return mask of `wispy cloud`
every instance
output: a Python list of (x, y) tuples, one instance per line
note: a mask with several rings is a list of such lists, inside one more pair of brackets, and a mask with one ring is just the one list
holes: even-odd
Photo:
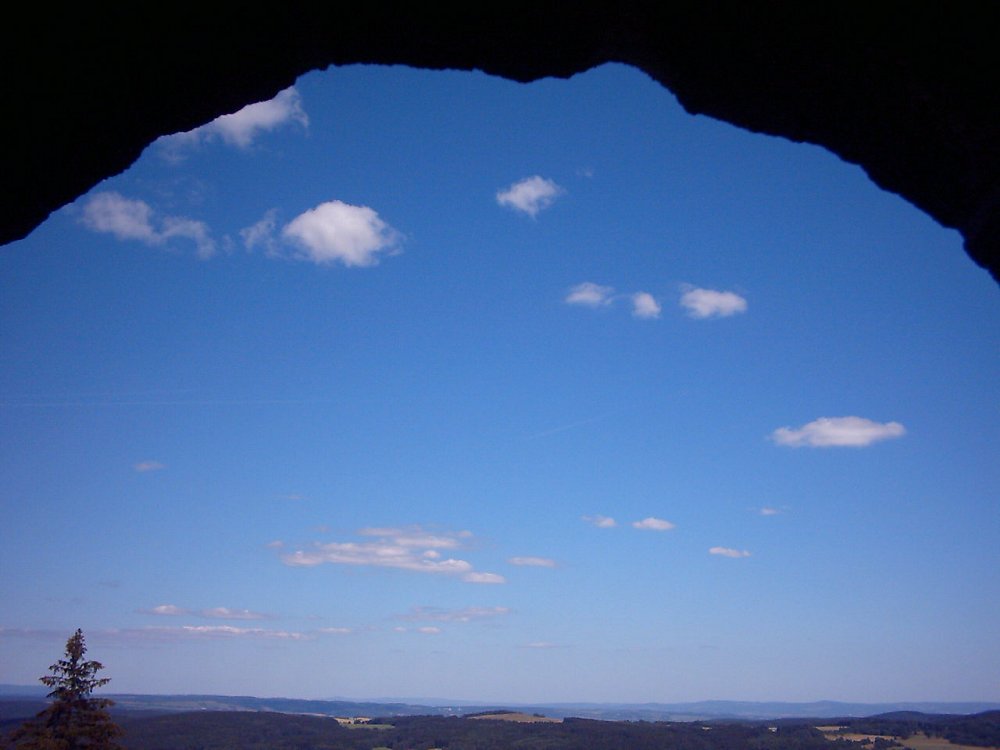
[(613, 299), (614, 287), (604, 286), (591, 282), (583, 282), (571, 288), (564, 299), (565, 304), (580, 305), (590, 307), (598, 307), (610, 305)]
[(549, 558), (533, 556), (516, 556), (508, 559), (510, 565), (532, 567), (543, 567), (552, 568), (557, 567), (556, 561)]
[[(147, 641), (169, 643), (191, 640), (214, 639), (239, 639), (293, 641), (311, 641), (322, 635), (340, 632), (351, 632), (347, 629), (325, 628), (309, 631), (292, 631), (277, 629), (239, 627), (227, 625), (182, 625), (178, 626), (153, 626), (142, 628), (132, 628), (93, 630), (87, 632), (88, 641), (115, 642), (124, 642)], [(65, 638), (65, 631), (37, 631), (24, 629), (0, 628), (0, 637), (16, 636), (58, 641)]]
[(308, 128), (309, 118), (302, 105), (301, 96), (294, 86), (279, 92), (273, 99), (248, 105), (234, 113), (221, 116), (209, 123), (193, 130), (164, 137), (158, 142), (166, 151), (167, 157), (173, 159), (181, 158), (185, 148), (218, 138), (227, 144), (246, 149), (262, 134), (288, 125), (297, 124), (303, 128)]
[(687, 309), (690, 317), (701, 319), (720, 317), (726, 317), (745, 312), (748, 306), (745, 298), (733, 292), (699, 288), (686, 285), (680, 300), (680, 304)]
[(718, 546), (709, 548), (709, 554), (731, 558), (743, 558), (750, 557), (751, 553), (745, 550), (741, 550)]
[(309, 640), (313, 638), (313, 634), (301, 632), (258, 628), (249, 628), (224, 625), (184, 625), (173, 627), (154, 627), (132, 630), (123, 632), (141, 637), (180, 638), (246, 638), (276, 640)]
[(797, 428), (781, 427), (771, 432), (771, 439), (778, 445), (793, 447), (865, 447), (880, 441), (902, 437), (906, 432), (904, 426), (896, 421), (881, 423), (857, 416), (827, 418), (823, 417)]
[[(348, 267), (362, 267), (376, 265), (382, 255), (392, 255), (401, 252), (401, 235), (379, 217), (378, 213), (369, 207), (353, 205), (337, 200), (331, 200), (305, 211), (283, 227), (280, 238), (294, 248), (291, 257), (321, 265), (340, 263)], [(273, 243), (268, 234), (274, 227), (266, 218), (241, 232), (248, 247), (262, 245), (274, 248)]]
[(493, 619), (509, 615), (512, 611), (506, 607), (473, 607), (451, 610), (432, 607), (414, 607), (409, 613), (399, 616), (399, 619), (418, 622), (423, 621), (456, 622), (465, 623), (475, 621)]
[(282, 563), (291, 566), (310, 567), (326, 563), (343, 565), (398, 569), (413, 572), (457, 577), (468, 583), (485, 584), (505, 583), (505, 578), (498, 574), (476, 571), (470, 562), (453, 557), (444, 557), (439, 550), (453, 550), (466, 545), (472, 536), (469, 531), (449, 532), (428, 532), (418, 526), (397, 528), (368, 528), (360, 530), (359, 536), (374, 537), (373, 541), (316, 543), (307, 551), (301, 550), (281, 556)]
[(153, 607), (147, 610), (138, 610), (144, 614), (150, 614), (160, 616), (178, 616), (190, 614), (190, 610), (170, 604), (161, 604)]
[(631, 300), (633, 308), (632, 313), (634, 317), (641, 319), (654, 319), (659, 318), (661, 311), (661, 307), (657, 300), (649, 293), (640, 291), (631, 295)]
[(506, 583), (506, 578), (499, 574), (484, 572), (471, 572), (463, 575), (463, 580), (468, 583), (492, 585), (493, 584), (501, 584)]
[(269, 209), (262, 218), (255, 223), (240, 230), (239, 233), (247, 250), (263, 249), (267, 254), (275, 254), (277, 250), (277, 241), (275, 237), (277, 226), (277, 209)]
[(652, 517), (649, 517), (632, 523), (633, 527), (640, 530), (663, 531), (671, 530), (675, 528), (675, 524), (663, 519)]
[(614, 518), (601, 515), (597, 515), (593, 516), (583, 516), (582, 520), (598, 528), (612, 528), (617, 525)]
[(92, 193), (83, 207), (81, 220), (84, 226), (93, 231), (110, 234), (122, 241), (137, 241), (150, 246), (164, 246), (173, 238), (188, 239), (195, 243), (199, 257), (208, 258), (215, 254), (216, 247), (207, 225), (203, 222), (183, 217), (158, 217), (150, 205), (141, 200), (129, 199), (114, 191)]
[(245, 609), (234, 609), (226, 607), (216, 607), (198, 611), (169, 604), (162, 604), (151, 608), (138, 610), (140, 613), (161, 616), (193, 616), (211, 619), (254, 620), (270, 619), (270, 615)]
[(551, 642), (543, 641), (537, 641), (524, 644), (523, 648), (544, 650), (551, 649), (560, 648), (559, 645)]
[(268, 619), (270, 616), (266, 614), (245, 609), (234, 609), (226, 607), (216, 607), (210, 609), (202, 610), (201, 615), (207, 618), (222, 619), (249, 620), (255, 620)]
[(508, 207), (526, 214), (534, 218), (540, 211), (552, 205), (556, 198), (565, 191), (552, 180), (536, 175), (521, 180), (512, 184), (506, 189), (499, 190), (496, 194), (496, 200), (499, 205)]
[(776, 508), (766, 506), (759, 509), (758, 514), (764, 516), (772, 516), (780, 514), (782, 511)]
[(165, 465), (157, 461), (151, 460), (145, 460), (134, 464), (133, 469), (137, 472), (142, 473), (161, 470), (165, 468)]

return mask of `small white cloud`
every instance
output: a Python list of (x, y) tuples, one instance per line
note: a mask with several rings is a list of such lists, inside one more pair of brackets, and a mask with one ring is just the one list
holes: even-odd
[(309, 119), (302, 106), (301, 97), (295, 87), (291, 87), (278, 93), (273, 99), (249, 105), (232, 114), (221, 116), (204, 127), (206, 134), (218, 133), (225, 142), (243, 148), (249, 147), (255, 138), (262, 133), (272, 131), (286, 124), (297, 123), (304, 128), (308, 127)]
[(383, 221), (374, 210), (366, 206), (356, 206), (337, 200), (332, 200), (321, 204), (299, 215), (282, 229), (282, 237), (296, 247), (297, 251), (294, 257), (321, 265), (339, 262), (347, 266), (369, 266), (377, 264), (380, 254), (394, 254), (400, 252), (400, 234)]
[(524, 648), (535, 649), (550, 649), (559, 648), (558, 645), (550, 642), (542, 641), (536, 641), (524, 645)]
[(479, 620), (492, 619), (510, 614), (511, 610), (506, 607), (468, 607), (456, 610), (447, 610), (431, 607), (415, 607), (406, 615), (399, 616), (404, 620), (417, 621), (469, 622)]
[(665, 520), (654, 517), (649, 517), (632, 523), (633, 527), (640, 530), (663, 531), (671, 530), (675, 528), (675, 524)]
[(759, 509), (759, 514), (763, 516), (772, 516), (780, 514), (781, 512), (780, 510), (772, 507), (763, 507)]
[(721, 556), (729, 558), (744, 558), (752, 556), (749, 551), (717, 546), (709, 548), (709, 554)]
[(173, 628), (146, 628), (145, 632), (155, 635), (168, 636), (195, 637), (254, 638), (285, 640), (310, 640), (312, 636), (306, 633), (256, 628), (243, 628), (225, 625), (213, 626), (205, 625), (197, 626), (187, 625)]
[(326, 563), (343, 565), (391, 568), (413, 572), (459, 577), (469, 583), (505, 583), (504, 577), (491, 573), (479, 573), (469, 561), (450, 557), (444, 559), (438, 549), (456, 549), (473, 537), (469, 531), (428, 533), (418, 526), (402, 528), (362, 528), (359, 533), (362, 537), (378, 537), (370, 541), (315, 543), (310, 550), (298, 550), (280, 557), (283, 563), (295, 567), (311, 567)]
[(594, 516), (583, 516), (582, 520), (598, 528), (612, 528), (616, 526), (616, 522), (613, 518), (600, 515), (596, 515)]
[(772, 431), (771, 438), (776, 444), (791, 447), (865, 447), (879, 441), (901, 437), (907, 433), (904, 426), (897, 422), (881, 423), (855, 416), (820, 418), (798, 428), (782, 427)]
[(516, 556), (508, 559), (508, 563), (516, 566), (539, 567), (544, 567), (553, 568), (557, 566), (555, 560), (549, 558), (532, 556)]
[(610, 305), (614, 291), (613, 287), (605, 286), (590, 282), (583, 282), (571, 288), (564, 300), (566, 304), (580, 305), (595, 308)]
[(438, 634), (442, 632), (441, 628), (434, 626), (424, 626), (416, 628), (416, 632), (423, 634), (428, 634), (433, 635)]
[(745, 312), (747, 308), (747, 300), (734, 292), (699, 288), (686, 286), (679, 303), (688, 310), (689, 316), (699, 319), (718, 317), (726, 317)]
[(157, 461), (149, 460), (136, 463), (133, 467), (136, 472), (142, 473), (161, 470), (165, 468), (165, 465)]
[(284, 546), (284, 542), (281, 540), (273, 540), (264, 545), (265, 547), (271, 549), (282, 549)]
[(246, 249), (252, 251), (260, 248), (270, 255), (276, 253), (277, 243), (275, 236), (277, 212), (274, 208), (265, 213), (261, 219), (251, 226), (241, 229), (239, 233)]
[(506, 583), (506, 579), (501, 575), (493, 573), (481, 572), (470, 572), (465, 574), (462, 578), (465, 582), (477, 584), (502, 584)]
[(255, 620), (268, 619), (268, 615), (244, 609), (233, 609), (225, 607), (218, 607), (204, 610), (200, 613), (203, 617), (217, 619)]
[(153, 209), (143, 201), (128, 199), (116, 192), (99, 192), (91, 196), (84, 207), (82, 220), (84, 225), (95, 232), (110, 233), (120, 240), (136, 240), (150, 245), (162, 243), (162, 239), (151, 224)]
[(141, 610), (139, 611), (145, 614), (151, 614), (159, 616), (177, 616), (190, 614), (189, 610), (170, 604), (162, 604), (147, 610)]
[(90, 230), (102, 233), (108, 233), (123, 241), (134, 240), (150, 246), (163, 246), (170, 238), (179, 237), (191, 240), (195, 243), (199, 257), (208, 258), (215, 254), (215, 244), (206, 223), (183, 217), (165, 217), (157, 222), (154, 210), (145, 201), (129, 199), (113, 191), (92, 194), (84, 206), (81, 221)]
[(631, 295), (631, 299), (633, 307), (633, 316), (642, 319), (654, 319), (659, 318), (661, 310), (661, 306), (653, 296), (649, 293), (640, 291)]
[(171, 161), (182, 160), (186, 150), (199, 144), (217, 138), (228, 144), (241, 148), (248, 148), (258, 136), (266, 132), (270, 132), (286, 125), (297, 123), (307, 129), (310, 119), (302, 107), (301, 96), (294, 86), (278, 93), (273, 99), (248, 105), (234, 113), (221, 116), (209, 123), (193, 130), (164, 137), (159, 142), (166, 158)]
[(535, 175), (514, 183), (505, 190), (501, 190), (496, 193), (496, 199), (499, 205), (504, 206), (517, 210), (534, 217), (542, 210), (550, 206), (558, 196), (565, 191), (551, 180)]
[(210, 236), (209, 229), (204, 222), (178, 217), (165, 217), (162, 222), (162, 236), (165, 241), (175, 237), (180, 237), (193, 241), (197, 248), (197, 253), (200, 258), (207, 259), (215, 253), (215, 243)]
[(346, 627), (325, 627), (319, 628), (316, 632), (323, 634), (330, 634), (334, 635), (343, 634), (349, 634), (354, 631), (350, 628)]

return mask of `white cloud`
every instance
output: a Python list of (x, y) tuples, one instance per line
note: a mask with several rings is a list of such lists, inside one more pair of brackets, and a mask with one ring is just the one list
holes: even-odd
[(745, 312), (747, 308), (747, 302), (745, 298), (733, 292), (691, 287), (686, 286), (679, 303), (688, 310), (689, 316), (700, 319), (716, 317), (726, 317)]
[(162, 605), (158, 605), (148, 610), (141, 610), (139, 611), (145, 614), (151, 614), (161, 616), (174, 616), (187, 615), (191, 611), (171, 604), (164, 604)]
[(200, 617), (214, 619), (257, 620), (268, 619), (269, 615), (244, 609), (233, 609), (225, 607), (218, 607), (202, 610), (198, 612), (171, 604), (162, 604), (147, 610), (138, 610), (142, 613), (163, 616), (177, 616), (184, 615), (189, 616), (194, 615)]
[(420, 527), (402, 527), (398, 528), (362, 528), (357, 533), (362, 536), (383, 537), (391, 537), (396, 544), (405, 547), (421, 547), (429, 550), (444, 549), (452, 549), (460, 547), (463, 539), (467, 539), (472, 536), (470, 532), (464, 531), (448, 534), (433, 534), (424, 532)]
[(438, 634), (442, 632), (441, 628), (434, 626), (423, 626), (416, 628), (416, 632), (423, 634), (432, 634), (430, 635)]
[(211, 239), (209, 229), (204, 222), (178, 217), (167, 217), (163, 219), (161, 235), (165, 241), (174, 237), (179, 237), (191, 240), (196, 244), (198, 256), (204, 259), (211, 257), (215, 252), (215, 242)]
[(829, 418), (822, 417), (799, 428), (782, 427), (772, 431), (771, 438), (776, 444), (791, 447), (864, 447), (879, 441), (901, 437), (907, 433), (904, 426), (897, 422), (881, 423), (855, 416)]
[(263, 217), (251, 226), (241, 229), (239, 233), (247, 250), (253, 250), (261, 248), (270, 255), (276, 253), (277, 243), (275, 237), (277, 212), (274, 208), (265, 213)]
[(538, 641), (525, 644), (523, 648), (536, 649), (548, 649), (559, 648), (558, 645), (550, 642), (542, 641)]
[(551, 180), (536, 175), (521, 180), (511, 185), (505, 190), (501, 190), (496, 193), (496, 199), (499, 205), (509, 207), (534, 217), (542, 210), (550, 206), (558, 196), (565, 192), (561, 187)]
[(564, 300), (567, 304), (581, 305), (591, 307), (597, 307), (610, 305), (614, 291), (613, 287), (599, 285), (591, 282), (583, 282), (571, 288)]
[(631, 299), (633, 307), (633, 316), (642, 319), (654, 319), (659, 318), (661, 310), (661, 306), (653, 296), (649, 293), (640, 291), (631, 295)]
[(248, 148), (259, 135), (296, 122), (304, 128), (309, 126), (309, 118), (302, 106), (301, 96), (293, 86), (278, 93), (273, 99), (248, 105), (234, 113), (221, 116), (209, 123), (193, 130), (164, 137), (159, 142), (168, 160), (174, 161), (182, 159), (184, 150), (202, 142), (219, 138), (225, 143), (242, 148)]
[(148, 628), (133, 632), (169, 637), (244, 638), (254, 638), (284, 640), (308, 640), (313, 637), (307, 633), (256, 628), (246, 628), (224, 625), (217, 626), (201, 625), (187, 625), (178, 627), (160, 628)]
[(709, 548), (709, 554), (727, 557), (730, 558), (742, 558), (751, 557), (751, 552), (744, 550), (740, 550), (717, 546)]
[(215, 245), (207, 225), (202, 222), (182, 217), (165, 217), (157, 222), (154, 210), (145, 201), (129, 199), (113, 191), (93, 193), (83, 207), (82, 224), (95, 232), (108, 233), (123, 241), (131, 240), (138, 241), (150, 246), (161, 246), (174, 237), (179, 237), (191, 240), (196, 244), (199, 257), (207, 258), (215, 254)]
[(116, 192), (100, 192), (92, 195), (84, 206), (82, 222), (93, 231), (113, 234), (118, 240), (135, 240), (149, 244), (162, 244), (162, 239), (152, 226), (151, 222), (153, 210), (145, 201), (128, 199)]
[(218, 133), (225, 142), (244, 148), (248, 147), (258, 135), (264, 132), (272, 131), (284, 125), (297, 122), (303, 127), (308, 127), (309, 119), (302, 106), (301, 97), (293, 86), (278, 93), (273, 99), (249, 105), (232, 114), (221, 116), (204, 127), (206, 134)]
[(469, 583), (480, 584), (502, 584), (506, 583), (505, 577), (499, 574), (484, 572), (469, 572), (462, 576), (462, 580)]
[(613, 518), (600, 515), (596, 515), (594, 516), (583, 516), (582, 520), (598, 528), (612, 528), (616, 526), (616, 522)]
[(268, 619), (268, 615), (244, 609), (237, 610), (225, 607), (217, 607), (201, 611), (201, 615), (206, 618), (248, 620), (253, 620)]
[(643, 530), (662, 531), (667, 531), (675, 528), (675, 524), (665, 520), (654, 517), (648, 517), (642, 520), (633, 522), (632, 526), (637, 529)]
[(546, 567), (553, 568), (557, 566), (556, 561), (549, 558), (531, 556), (516, 556), (508, 559), (509, 563), (516, 566), (541, 567)]
[(281, 540), (273, 540), (264, 545), (265, 547), (271, 549), (282, 549), (284, 546), (284, 542)]
[(349, 634), (353, 632), (352, 628), (344, 627), (325, 627), (319, 628), (316, 632), (323, 634), (331, 634), (335, 635), (340, 634)]
[(780, 514), (781, 512), (780, 510), (772, 507), (763, 507), (759, 509), (759, 514), (763, 516), (771, 516)]
[(468, 607), (456, 610), (447, 610), (431, 607), (415, 607), (406, 615), (401, 616), (401, 619), (412, 621), (423, 621), (470, 622), (476, 620), (490, 619), (508, 615), (511, 611), (508, 607)]
[(321, 204), (299, 215), (282, 229), (282, 237), (297, 248), (295, 257), (321, 265), (339, 262), (347, 266), (371, 266), (378, 262), (380, 253), (397, 254), (401, 238), (398, 232), (384, 222), (374, 210), (366, 206), (356, 206), (337, 200), (333, 200)]
[(157, 461), (151, 460), (147, 460), (136, 463), (133, 467), (136, 472), (143, 473), (151, 471), (157, 471), (166, 468), (165, 465)]
[(505, 579), (497, 574), (477, 572), (469, 561), (450, 557), (444, 559), (437, 549), (456, 549), (473, 536), (467, 531), (438, 533), (428, 533), (416, 526), (403, 528), (365, 528), (358, 533), (363, 537), (379, 537), (373, 541), (314, 543), (309, 551), (299, 550), (281, 557), (283, 563), (290, 566), (309, 567), (326, 563), (399, 569), (412, 572), (456, 576), (469, 583), (504, 583)]

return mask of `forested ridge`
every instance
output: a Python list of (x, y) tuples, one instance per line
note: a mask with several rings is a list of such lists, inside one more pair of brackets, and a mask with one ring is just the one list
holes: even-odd
[[(124, 731), (120, 744), (127, 750), (369, 750), (384, 748), (392, 750), (665, 750), (860, 750), (863, 744), (827, 737), (816, 725), (830, 725), (829, 720), (758, 722), (725, 721), (685, 722), (604, 721), (574, 718), (548, 723), (528, 723), (453, 716), (396, 716), (370, 719), (370, 723), (345, 726), (329, 716), (296, 715), (262, 711), (201, 711), (147, 716), (126, 714), (118, 719)], [(920, 732), (968, 745), (1000, 748), (1000, 711), (971, 716), (891, 715), (837, 721), (843, 733), (909, 736)], [(7, 721), (4, 735), (13, 727)]]

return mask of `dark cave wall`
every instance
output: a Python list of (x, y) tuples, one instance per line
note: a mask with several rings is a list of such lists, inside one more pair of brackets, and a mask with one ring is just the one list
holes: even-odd
[(959, 229), (971, 257), (1000, 277), (1000, 3), (966, 2), (920, 6), (912, 3), (730, 2), (620, 2), (580, 6), (550, 3), (454, 5), (373, 1), (355, 6), (266, 3), (227, 13), (206, 5), (136, 6), (91, 4), (60, 11), (45, 5), (26, 7), (21, 20), (9, 17), (1, 32), (4, 89), (10, 106), (2, 125), (6, 155), (0, 172), (7, 206), (0, 220), (0, 243), (23, 237), (54, 211), (130, 165), (156, 136), (190, 129), (251, 102), (268, 99), (308, 70), (353, 63), (405, 64), (429, 68), (476, 69), (520, 81), (573, 74), (611, 60), (636, 65), (671, 90), (689, 112), (705, 114), (755, 131), (818, 144), (863, 167), (877, 185), (901, 195), (945, 226)]

